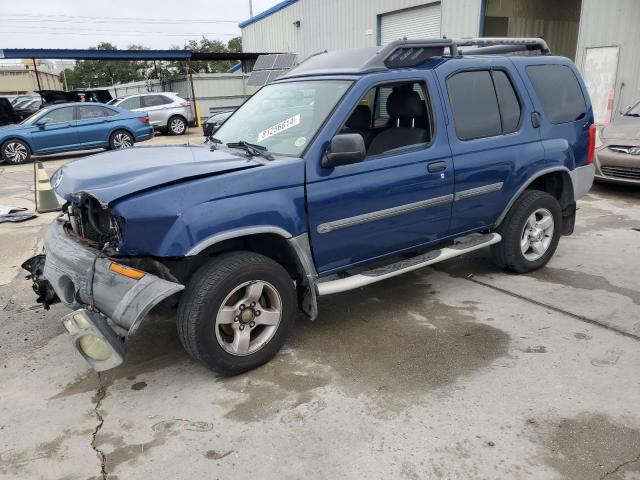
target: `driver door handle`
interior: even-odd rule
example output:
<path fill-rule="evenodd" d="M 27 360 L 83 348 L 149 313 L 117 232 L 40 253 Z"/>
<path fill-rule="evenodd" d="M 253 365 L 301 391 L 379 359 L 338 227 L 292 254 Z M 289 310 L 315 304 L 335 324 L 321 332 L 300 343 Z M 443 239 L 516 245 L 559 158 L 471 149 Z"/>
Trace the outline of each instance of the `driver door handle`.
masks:
<path fill-rule="evenodd" d="M 431 173 L 444 171 L 447 167 L 446 162 L 442 161 L 438 161 L 440 162 L 434 162 L 427 165 L 427 171 Z"/>

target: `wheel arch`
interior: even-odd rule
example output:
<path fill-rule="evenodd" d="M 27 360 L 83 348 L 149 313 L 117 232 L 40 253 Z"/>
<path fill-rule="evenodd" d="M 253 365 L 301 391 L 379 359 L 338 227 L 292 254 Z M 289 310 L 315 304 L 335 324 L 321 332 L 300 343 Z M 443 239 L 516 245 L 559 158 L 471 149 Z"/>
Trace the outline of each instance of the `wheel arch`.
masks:
<path fill-rule="evenodd" d="M 569 169 L 565 167 L 554 167 L 542 170 L 531 176 L 518 190 L 512 197 L 507 205 L 503 210 L 495 224 L 496 228 L 502 223 L 510 209 L 526 190 L 538 190 L 547 192 L 556 198 L 560 204 L 563 214 L 564 223 L 570 222 L 570 232 L 567 225 L 562 229 L 570 234 L 573 230 L 573 222 L 575 219 L 575 204 L 573 184 Z"/>
<path fill-rule="evenodd" d="M 317 295 L 315 283 L 317 276 L 311 252 L 308 236 L 307 232 L 294 237 L 284 229 L 274 226 L 259 226 L 220 233 L 206 239 L 193 247 L 187 254 L 189 261 L 189 269 L 187 273 L 189 277 L 210 258 L 225 252 L 243 250 L 261 254 L 281 264 L 287 271 L 296 283 L 298 294 L 299 307 L 313 320 L 317 314 Z"/>

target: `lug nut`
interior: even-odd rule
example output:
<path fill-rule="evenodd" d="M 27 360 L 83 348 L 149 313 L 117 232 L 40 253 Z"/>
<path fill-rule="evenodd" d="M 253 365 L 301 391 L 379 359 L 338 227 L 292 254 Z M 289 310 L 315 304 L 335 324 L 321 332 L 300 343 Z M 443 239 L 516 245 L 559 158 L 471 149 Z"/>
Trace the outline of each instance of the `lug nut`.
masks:
<path fill-rule="evenodd" d="M 234 319 L 234 322 L 238 322 L 239 321 L 239 317 L 236 316 Z"/>
<path fill-rule="evenodd" d="M 239 330 L 242 330 L 240 331 L 244 330 L 244 325 L 241 324 L 239 327 Z"/>
<path fill-rule="evenodd" d="M 251 307 L 255 307 L 256 303 L 254 302 L 253 301 L 250 305 Z"/>
<path fill-rule="evenodd" d="M 241 304 L 239 308 L 240 310 L 244 310 L 246 308 L 244 304 Z"/>
<path fill-rule="evenodd" d="M 260 316 L 261 312 L 260 310 L 256 310 L 254 313 L 255 316 Z"/>
<path fill-rule="evenodd" d="M 249 323 L 249 325 L 251 328 L 255 327 L 255 322 L 253 321 Z"/>

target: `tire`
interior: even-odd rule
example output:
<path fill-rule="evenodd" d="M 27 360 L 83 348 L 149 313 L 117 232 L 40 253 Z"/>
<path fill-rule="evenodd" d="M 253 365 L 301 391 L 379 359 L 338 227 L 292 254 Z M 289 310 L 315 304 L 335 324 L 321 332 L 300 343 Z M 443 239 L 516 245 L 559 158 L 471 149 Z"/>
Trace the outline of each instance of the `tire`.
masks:
<path fill-rule="evenodd" d="M 562 229 L 562 213 L 561 208 L 556 198 L 544 191 L 532 190 L 526 190 L 512 207 L 497 231 L 502 237 L 502 241 L 492 246 L 491 251 L 495 263 L 504 270 L 519 273 L 525 273 L 541 268 L 551 259 L 557 247 Z"/>
<path fill-rule="evenodd" d="M 233 252 L 220 255 L 203 265 L 188 282 L 179 303 L 177 319 L 178 334 L 185 349 L 193 359 L 224 376 L 235 375 L 255 368 L 269 361 L 280 349 L 293 328 L 297 314 L 297 302 L 292 278 L 282 266 L 265 256 L 251 252 Z M 258 291 L 258 301 L 254 303 Z"/>
<path fill-rule="evenodd" d="M 16 139 L 12 139 L 5 142 L 0 149 L 0 158 L 6 163 L 15 165 L 25 163 L 31 160 L 31 150 L 28 144 L 21 140 Z"/>
<path fill-rule="evenodd" d="M 187 129 L 187 122 L 183 117 L 178 115 L 173 115 L 175 116 L 170 117 L 167 123 L 167 132 L 171 135 L 181 135 L 185 133 Z"/>
<path fill-rule="evenodd" d="M 130 148 L 135 144 L 135 140 L 132 134 L 125 130 L 115 130 L 111 135 L 109 139 L 109 150 L 114 150 Z"/>

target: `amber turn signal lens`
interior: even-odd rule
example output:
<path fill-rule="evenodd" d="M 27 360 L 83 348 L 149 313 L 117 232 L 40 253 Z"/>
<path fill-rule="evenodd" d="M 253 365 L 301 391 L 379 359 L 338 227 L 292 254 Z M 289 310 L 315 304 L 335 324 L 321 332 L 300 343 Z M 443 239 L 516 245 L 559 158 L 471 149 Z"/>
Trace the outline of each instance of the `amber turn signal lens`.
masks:
<path fill-rule="evenodd" d="M 142 278 L 146 275 L 146 272 L 141 271 L 137 269 L 120 264 L 113 262 L 110 265 L 110 270 L 114 272 L 135 280 L 138 280 Z"/>

